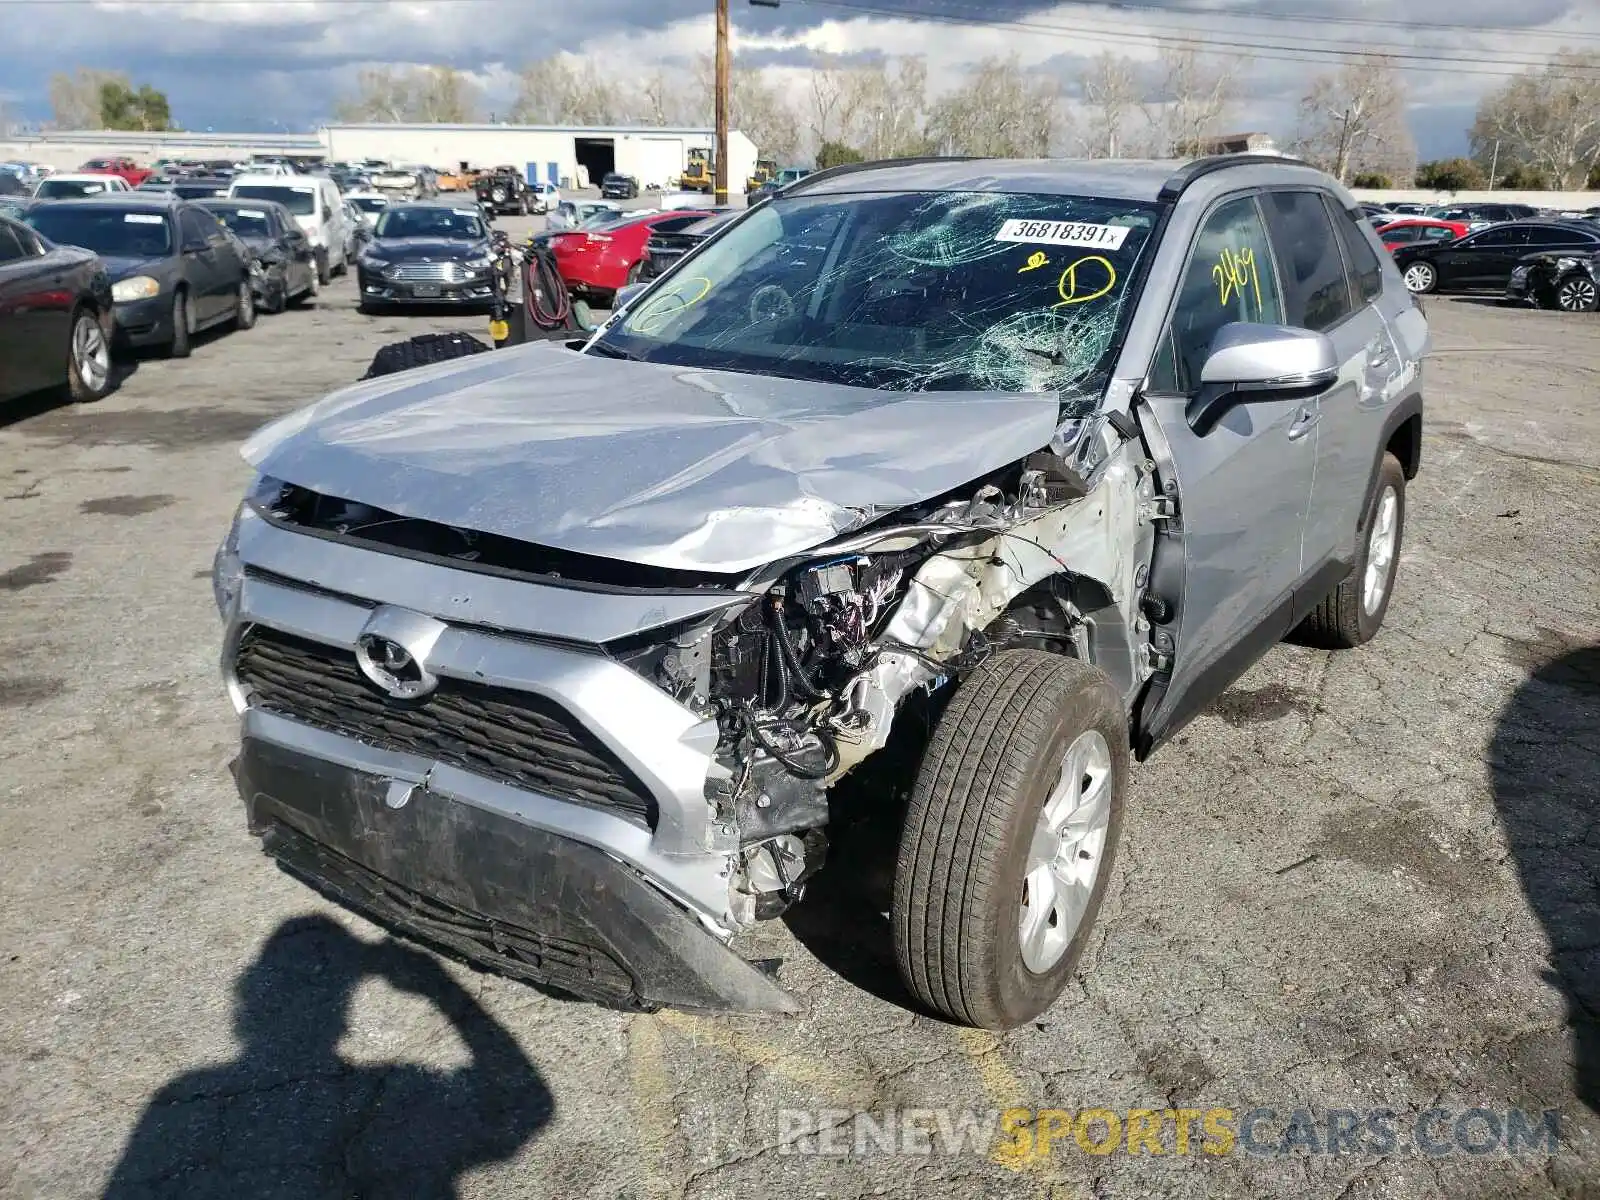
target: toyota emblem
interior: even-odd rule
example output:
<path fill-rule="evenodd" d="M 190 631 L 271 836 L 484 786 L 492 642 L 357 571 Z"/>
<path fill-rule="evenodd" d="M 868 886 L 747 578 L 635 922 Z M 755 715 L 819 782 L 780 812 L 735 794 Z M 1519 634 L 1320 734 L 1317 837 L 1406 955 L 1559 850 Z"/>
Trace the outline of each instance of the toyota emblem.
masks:
<path fill-rule="evenodd" d="M 437 687 L 438 681 L 409 650 L 397 642 L 377 635 L 365 634 L 357 642 L 356 655 L 359 667 L 366 678 L 392 698 L 405 700 L 418 699 L 429 694 Z"/>

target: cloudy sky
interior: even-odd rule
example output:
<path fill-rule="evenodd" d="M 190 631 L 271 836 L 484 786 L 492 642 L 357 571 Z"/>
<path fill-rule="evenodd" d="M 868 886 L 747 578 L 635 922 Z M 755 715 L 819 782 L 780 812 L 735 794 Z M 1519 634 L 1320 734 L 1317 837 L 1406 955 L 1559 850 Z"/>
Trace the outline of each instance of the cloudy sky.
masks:
<path fill-rule="evenodd" d="M 814 50 L 856 56 L 915 53 L 926 55 L 932 91 L 957 80 L 964 65 L 991 54 L 1018 54 L 1026 66 L 1075 80 L 1085 59 L 1103 50 L 1151 60 L 1157 37 L 1182 38 L 1206 51 L 1240 58 L 1246 98 L 1231 124 L 1286 135 L 1310 76 L 1337 66 L 1336 53 L 1375 49 L 1400 56 L 1407 69 L 1413 130 L 1424 158 L 1461 153 L 1477 99 L 1513 71 L 1565 48 L 1600 51 L 1600 0 L 1133 0 L 1117 5 L 1011 0 L 787 0 L 775 11 L 732 0 L 736 54 L 799 88 L 805 59 Z M 47 82 L 51 73 L 85 66 L 121 70 L 168 92 L 176 119 L 188 128 L 249 131 L 313 129 L 366 65 L 407 63 L 451 65 L 471 73 L 483 89 L 486 110 L 510 104 L 519 63 L 558 51 L 593 56 L 624 78 L 648 63 L 689 61 L 712 45 L 711 0 L 208 0 L 0 0 L 0 99 L 12 121 L 48 121 Z"/>

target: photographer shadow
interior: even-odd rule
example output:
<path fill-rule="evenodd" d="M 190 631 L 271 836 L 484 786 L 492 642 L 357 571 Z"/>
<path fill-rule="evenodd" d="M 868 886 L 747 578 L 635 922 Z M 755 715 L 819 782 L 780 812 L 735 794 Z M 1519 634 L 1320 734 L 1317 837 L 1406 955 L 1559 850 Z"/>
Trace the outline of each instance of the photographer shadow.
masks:
<path fill-rule="evenodd" d="M 1600 796 L 1600 646 L 1572 647 L 1558 642 L 1559 652 L 1551 659 L 1546 647 L 1535 647 L 1546 660 L 1535 666 L 1499 716 L 1489 753 L 1495 801 L 1527 900 L 1551 944 L 1549 980 L 1566 998 L 1574 1090 L 1579 1101 L 1600 1114 L 1600 947 L 1600 821 L 1596 820 L 1596 798 Z"/>
<path fill-rule="evenodd" d="M 179 1196 L 189 1200 L 264 1200 L 269 1197 L 453 1197 L 458 1180 L 472 1168 L 509 1159 L 549 1121 L 554 1108 L 549 1090 L 515 1041 L 431 956 L 394 941 L 366 944 L 324 916 L 288 920 L 275 931 L 235 985 L 235 1029 L 244 1049 L 234 1061 L 179 1075 L 151 1098 L 104 1193 L 109 1200 Z M 401 991 L 427 999 L 448 1019 L 468 1049 L 470 1063 L 449 1071 L 410 1063 L 356 1064 L 338 1054 L 354 992 L 366 978 L 382 978 Z"/>

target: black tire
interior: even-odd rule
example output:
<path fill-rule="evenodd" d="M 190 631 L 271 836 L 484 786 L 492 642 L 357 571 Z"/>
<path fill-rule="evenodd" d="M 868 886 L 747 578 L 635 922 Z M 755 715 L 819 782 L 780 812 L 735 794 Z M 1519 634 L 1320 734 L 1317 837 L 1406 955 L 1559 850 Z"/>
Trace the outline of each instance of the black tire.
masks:
<path fill-rule="evenodd" d="M 1595 312 L 1600 306 L 1600 289 L 1595 280 L 1582 271 L 1574 271 L 1557 282 L 1554 291 L 1555 307 L 1564 312 L 1579 313 Z"/>
<path fill-rule="evenodd" d="M 281 314 L 286 308 L 289 302 L 287 291 L 287 284 L 286 279 L 275 287 L 269 286 L 266 291 L 262 302 L 258 306 L 258 311 L 271 315 Z"/>
<path fill-rule="evenodd" d="M 927 1007 L 957 1022 L 992 1029 L 1012 1028 L 1037 1016 L 1056 1000 L 1072 974 L 1090 934 L 1112 872 L 1127 783 L 1129 755 L 1127 717 L 1115 688 L 1100 670 L 1080 661 L 1035 650 L 1008 650 L 992 656 L 961 684 L 937 725 L 921 765 L 900 841 L 891 917 L 896 957 L 905 986 Z M 1038 817 L 1060 773 L 1067 747 L 1090 730 L 1098 732 L 1108 752 L 1110 807 L 1099 866 L 1076 932 L 1054 964 L 1037 973 L 1023 961 L 1020 926 L 1029 851 Z"/>
<path fill-rule="evenodd" d="M 316 253 L 315 263 L 316 267 L 316 276 L 319 287 L 324 287 L 328 285 L 331 279 L 331 269 L 326 251 L 320 250 Z"/>
<path fill-rule="evenodd" d="M 528 204 L 525 196 L 519 198 L 518 207 L 518 215 L 523 216 L 528 215 Z"/>
<path fill-rule="evenodd" d="M 386 345 L 377 352 L 363 379 L 371 379 L 418 367 L 451 360 L 491 350 L 491 346 L 468 334 L 458 332 L 426 334 Z"/>
<path fill-rule="evenodd" d="M 172 314 L 173 337 L 167 348 L 167 356 L 171 358 L 188 358 L 192 351 L 192 332 L 190 326 L 189 306 L 187 293 L 179 289 L 174 298 Z"/>
<path fill-rule="evenodd" d="M 249 330 L 255 326 L 257 317 L 251 281 L 247 278 L 241 282 L 237 291 L 234 315 L 232 321 L 233 328 L 237 331 Z"/>
<path fill-rule="evenodd" d="M 1358 531 L 1358 549 L 1354 568 L 1294 630 L 1291 640 L 1327 649 L 1350 649 L 1370 641 L 1381 627 L 1392 596 L 1404 535 L 1406 479 L 1401 464 L 1392 453 L 1384 455 Z M 1394 537 L 1385 571 L 1381 599 L 1369 610 L 1364 594 L 1366 576 L 1374 545 L 1374 523 L 1381 509 L 1384 498 L 1392 489 L 1395 498 Z"/>
<path fill-rule="evenodd" d="M 109 345 L 95 313 L 91 309 L 81 308 L 74 312 L 71 322 L 67 352 L 66 390 L 69 398 L 76 403 L 89 403 L 103 398 L 112 388 L 112 374 Z M 80 337 L 90 344 L 97 344 L 104 348 L 104 378 L 97 378 L 93 372 L 87 375 L 79 368 L 78 351 Z"/>

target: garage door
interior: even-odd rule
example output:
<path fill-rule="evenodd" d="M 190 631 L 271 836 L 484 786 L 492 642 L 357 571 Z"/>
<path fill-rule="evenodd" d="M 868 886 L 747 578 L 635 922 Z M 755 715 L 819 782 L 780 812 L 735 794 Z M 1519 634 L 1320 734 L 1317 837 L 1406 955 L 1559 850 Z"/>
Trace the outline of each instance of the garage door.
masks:
<path fill-rule="evenodd" d="M 664 187 L 674 186 L 682 172 L 685 162 L 685 147 L 682 138 L 657 138 L 645 137 L 621 144 L 628 147 L 632 166 L 618 166 L 626 173 L 636 176 L 642 186 L 657 185 Z"/>

